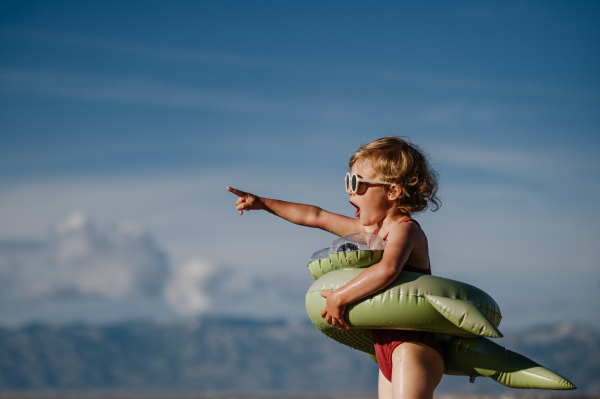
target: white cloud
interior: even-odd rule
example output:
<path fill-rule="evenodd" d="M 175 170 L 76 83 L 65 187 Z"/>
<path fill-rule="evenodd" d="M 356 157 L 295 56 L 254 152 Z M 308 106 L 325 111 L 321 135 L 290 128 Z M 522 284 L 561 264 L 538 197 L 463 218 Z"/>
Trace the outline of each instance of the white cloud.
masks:
<path fill-rule="evenodd" d="M 295 262 L 294 256 L 289 257 L 289 268 L 274 274 L 273 269 L 282 265 L 277 260 L 285 257 L 286 247 L 267 238 L 276 248 L 271 255 L 260 257 L 260 251 L 252 248 L 265 246 L 248 237 L 233 245 L 238 240 L 236 236 L 204 240 L 195 237 L 194 249 L 188 252 L 203 256 L 218 255 L 220 263 L 196 257 L 170 265 L 169 256 L 148 232 L 132 222 L 121 222 L 102 226 L 89 219 L 81 212 L 75 212 L 52 227 L 49 233 L 35 240 L 13 239 L 0 239 L 0 323 L 17 324 L 34 320 L 62 320 L 111 321 L 134 317 L 166 318 L 195 316 L 206 313 L 270 317 L 295 317 L 304 314 L 302 296 L 310 281 L 308 274 L 298 280 L 297 271 L 303 276 L 304 259 Z M 235 266 L 225 268 L 218 265 L 229 257 Z"/>
<path fill-rule="evenodd" d="M 234 93 L 196 90 L 153 81 L 143 80 L 136 78 L 110 78 L 98 76 L 56 72 L 47 70 L 15 69 L 4 68 L 0 70 L 0 79 L 2 90 L 61 98 L 158 106 L 177 107 L 204 108 L 216 109 L 237 112 L 259 112 L 270 111 L 276 107 L 275 103 L 267 99 Z"/>
<path fill-rule="evenodd" d="M 440 163 L 444 166 L 458 166 L 470 168 L 474 171 L 485 171 L 499 173 L 515 178 L 544 183 L 550 183 L 558 191 L 577 190 L 578 194 L 586 191 L 595 192 L 600 185 L 597 173 L 600 168 L 600 163 L 591 150 L 567 148 L 566 144 L 563 148 L 533 149 L 523 149 L 490 147 L 460 146 L 437 143 L 428 147 L 434 155 L 435 161 Z"/>
<path fill-rule="evenodd" d="M 326 68 L 321 65 L 299 62 L 286 62 L 254 55 L 207 51 L 199 49 L 160 46 L 125 40 L 54 31 L 30 30 L 13 30 L 1 31 L 0 37 L 10 40 L 29 40 L 60 44 L 69 46 L 111 50 L 120 52 L 126 56 L 140 56 L 169 61 L 192 64 L 209 64 L 272 71 L 279 71 L 296 74 L 328 74 L 334 71 L 337 75 L 341 74 L 352 77 L 368 78 L 378 80 L 382 79 L 392 83 L 407 83 L 427 87 L 484 93 L 488 95 L 506 95 L 527 98 L 542 98 L 588 102 L 597 101 L 599 94 L 587 88 L 557 86 L 553 82 L 545 84 L 532 84 L 528 82 L 498 81 L 482 78 L 475 78 L 468 76 L 451 76 L 387 68 L 351 67 L 340 65 Z M 481 18 L 491 15 L 488 7 L 466 7 L 463 11 L 459 11 L 459 15 Z M 489 110 L 484 109 L 482 114 L 475 117 L 487 119 Z M 97 90 L 89 95 L 102 95 Z M 157 101 L 159 98 L 151 98 L 147 101 Z"/>
<path fill-rule="evenodd" d="M 53 229 L 50 235 L 33 246 L 25 247 L 5 242 L 0 251 L 0 274 L 4 287 L 0 294 L 4 301 L 14 302 L 50 299 L 64 297 L 99 297 L 114 300 L 153 297 L 161 294 L 163 282 L 169 271 L 165 253 L 159 248 L 151 237 L 140 228 L 129 223 L 121 223 L 100 229 L 80 213 L 74 213 Z"/>
<path fill-rule="evenodd" d="M 193 259 L 174 269 L 172 274 L 164 289 L 164 296 L 169 305 L 176 311 L 183 315 L 195 315 L 203 313 L 211 308 L 211 300 L 205 293 L 204 287 L 215 273 L 216 267 L 211 263 L 207 261 L 199 259 Z"/>
<path fill-rule="evenodd" d="M 506 80 L 502 81 L 468 76 L 452 76 L 441 74 L 435 74 L 418 71 L 401 70 L 393 68 L 382 67 L 368 69 L 360 68 L 340 68 L 346 73 L 365 76 L 375 79 L 382 79 L 392 82 L 417 84 L 422 87 L 432 87 L 451 90 L 455 93 L 471 92 L 484 94 L 488 97 L 493 96 L 515 96 L 523 98 L 532 98 L 556 100 L 566 100 L 581 102 L 593 102 L 598 100 L 598 94 L 594 91 L 589 89 L 563 85 L 561 86 L 551 83 L 534 84 L 527 82 L 510 81 Z"/>
<path fill-rule="evenodd" d="M 100 48 L 120 51 L 127 55 L 133 54 L 151 57 L 156 59 L 203 64 L 212 64 L 247 68 L 270 69 L 281 69 L 281 65 L 265 58 L 245 55 L 221 52 L 211 52 L 192 49 L 175 48 L 146 44 L 124 40 L 112 39 L 53 31 L 27 30 L 5 30 L 0 36 L 6 39 L 29 40 L 40 41 L 72 46 L 79 46 L 87 48 Z"/>

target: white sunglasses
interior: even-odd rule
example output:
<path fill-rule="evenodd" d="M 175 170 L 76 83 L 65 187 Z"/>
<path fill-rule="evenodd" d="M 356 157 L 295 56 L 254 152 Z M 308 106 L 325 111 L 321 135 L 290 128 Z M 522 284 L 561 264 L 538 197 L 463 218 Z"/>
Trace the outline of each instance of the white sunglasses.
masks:
<path fill-rule="evenodd" d="M 361 183 L 371 183 L 389 185 L 394 184 L 392 183 L 375 180 L 359 178 L 355 173 L 347 173 L 345 177 L 345 185 L 347 193 L 350 189 L 352 193 L 356 193 L 358 189 L 358 185 Z"/>

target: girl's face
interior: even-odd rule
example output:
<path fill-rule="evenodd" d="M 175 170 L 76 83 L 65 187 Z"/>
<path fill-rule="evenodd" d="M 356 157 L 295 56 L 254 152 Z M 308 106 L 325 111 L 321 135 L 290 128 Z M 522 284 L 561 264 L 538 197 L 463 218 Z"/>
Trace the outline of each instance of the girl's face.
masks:
<path fill-rule="evenodd" d="M 349 191 L 350 197 L 350 202 L 356 209 L 355 216 L 359 218 L 362 226 L 372 226 L 382 221 L 394 207 L 394 203 L 388 200 L 388 194 L 385 192 L 382 184 L 366 183 L 360 183 L 356 193 Z M 351 173 L 356 173 L 358 177 L 367 179 L 380 180 L 375 171 L 371 166 L 369 162 L 359 161 L 354 164 L 351 169 Z"/>

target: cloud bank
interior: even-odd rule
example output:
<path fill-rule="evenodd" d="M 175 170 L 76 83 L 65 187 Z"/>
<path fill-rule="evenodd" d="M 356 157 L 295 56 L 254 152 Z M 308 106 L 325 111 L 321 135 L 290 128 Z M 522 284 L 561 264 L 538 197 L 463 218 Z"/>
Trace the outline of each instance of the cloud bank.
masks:
<path fill-rule="evenodd" d="M 199 314 L 209 310 L 211 302 L 202 288 L 214 273 L 215 266 L 207 261 L 196 259 L 177 267 L 169 265 L 168 257 L 148 232 L 131 222 L 122 222 L 107 226 L 99 226 L 80 213 L 74 213 L 54 227 L 45 238 L 33 241 L 0 241 L 0 300 L 3 308 L 19 308 L 36 307 L 50 303 L 65 305 L 88 300 L 104 301 L 115 306 L 127 305 L 127 302 L 163 301 L 176 313 L 187 316 Z"/>
<path fill-rule="evenodd" d="M 0 274 L 5 286 L 0 295 L 4 301 L 14 301 L 60 297 L 97 296 L 113 299 L 121 299 L 129 297 L 147 297 L 159 294 L 164 279 L 169 273 L 165 254 L 160 250 L 149 235 L 133 224 L 121 223 L 101 230 L 79 213 L 75 213 L 55 227 L 46 239 L 25 246 L 21 243 L 3 243 L 0 255 Z"/>
<path fill-rule="evenodd" d="M 40 321 L 75 321 L 100 322 L 136 318 L 150 318 L 167 320 L 182 317 L 193 317 L 204 314 L 223 314 L 247 317 L 270 317 L 286 314 L 295 317 L 303 312 L 304 283 L 285 273 L 258 271 L 254 268 L 223 266 L 212 260 L 194 257 L 182 262 L 174 263 L 152 235 L 138 225 L 126 221 L 105 225 L 98 224 L 79 211 L 52 226 L 47 234 L 36 240 L 0 240 L 0 324 L 11 325 Z M 207 255 L 201 243 L 197 251 Z"/>

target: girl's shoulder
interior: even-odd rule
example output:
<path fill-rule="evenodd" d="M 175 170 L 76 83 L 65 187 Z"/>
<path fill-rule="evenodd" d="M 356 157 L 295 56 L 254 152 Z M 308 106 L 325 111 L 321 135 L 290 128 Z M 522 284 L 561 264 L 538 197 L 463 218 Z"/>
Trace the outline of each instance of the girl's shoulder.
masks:
<path fill-rule="evenodd" d="M 410 217 L 403 217 L 405 218 L 400 218 L 391 224 L 388 228 L 388 233 L 386 233 L 386 237 L 389 234 L 394 231 L 417 232 L 422 231 L 420 224 L 414 219 Z"/>
<path fill-rule="evenodd" d="M 425 235 L 419 223 L 414 219 L 410 217 L 403 217 L 395 221 L 382 232 L 376 225 L 363 227 L 363 232 L 377 234 L 381 236 L 386 242 L 391 232 L 393 235 L 400 234 L 407 235 L 405 234 L 413 235 L 411 234 Z"/>

